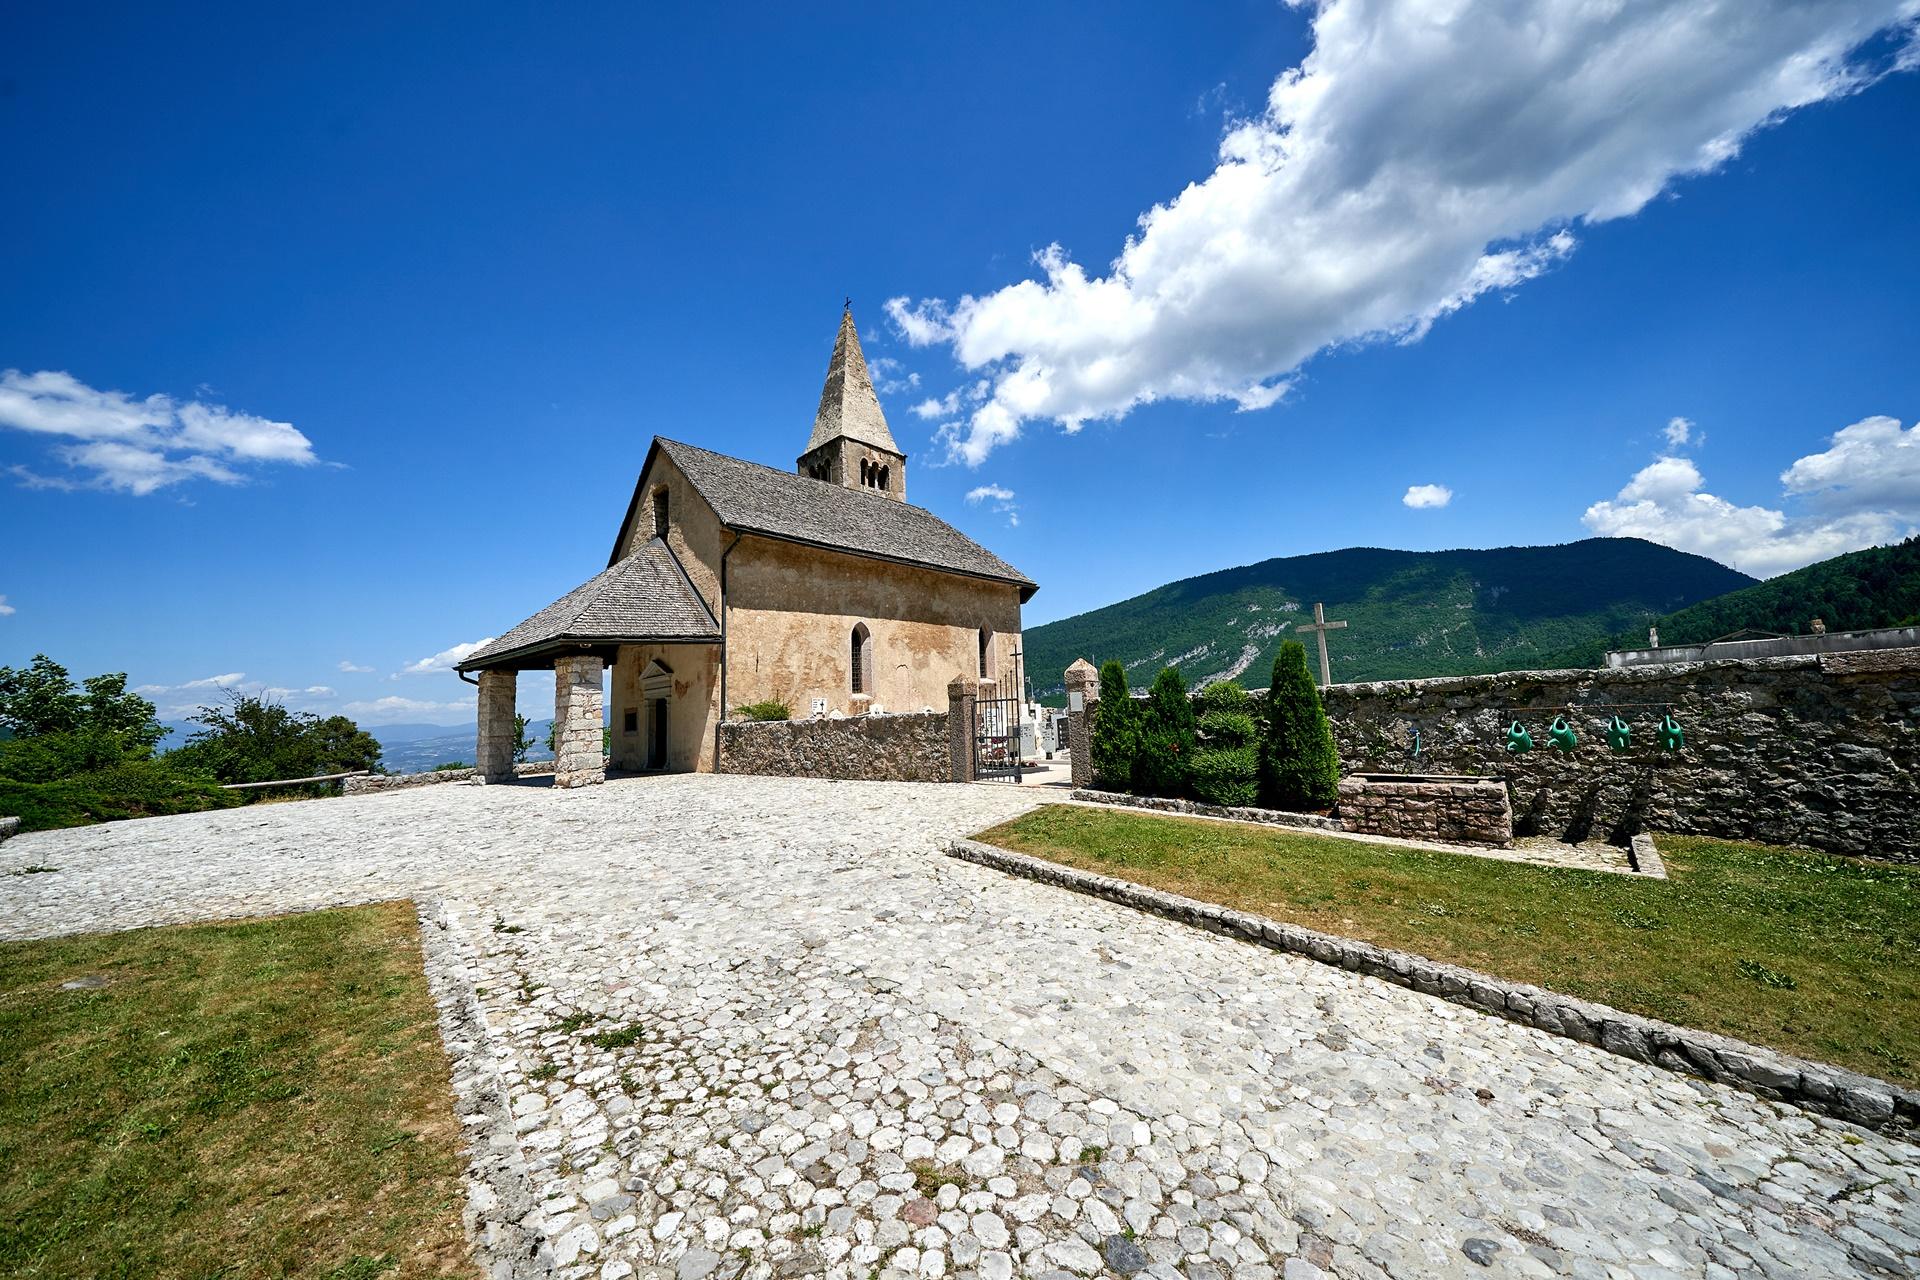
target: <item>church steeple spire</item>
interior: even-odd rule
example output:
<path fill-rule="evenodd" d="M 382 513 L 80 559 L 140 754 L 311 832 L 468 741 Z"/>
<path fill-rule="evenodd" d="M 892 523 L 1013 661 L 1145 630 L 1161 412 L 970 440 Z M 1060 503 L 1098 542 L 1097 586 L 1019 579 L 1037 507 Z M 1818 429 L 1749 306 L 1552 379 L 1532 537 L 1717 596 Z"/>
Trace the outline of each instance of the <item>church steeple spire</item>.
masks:
<path fill-rule="evenodd" d="M 854 488 L 866 488 L 904 499 L 905 461 L 888 426 L 871 380 L 849 301 L 845 306 L 809 442 L 798 462 L 799 473 Z"/>

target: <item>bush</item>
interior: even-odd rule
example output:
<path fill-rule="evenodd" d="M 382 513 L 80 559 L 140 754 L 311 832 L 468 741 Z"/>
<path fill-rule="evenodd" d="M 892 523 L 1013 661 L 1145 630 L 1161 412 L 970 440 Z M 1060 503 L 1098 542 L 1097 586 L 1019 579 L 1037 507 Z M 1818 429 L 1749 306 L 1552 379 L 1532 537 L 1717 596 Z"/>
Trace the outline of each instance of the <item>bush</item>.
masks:
<path fill-rule="evenodd" d="M 1225 750 L 1256 745 L 1258 738 L 1258 727 L 1253 716 L 1250 699 L 1244 688 L 1232 681 L 1224 681 L 1207 686 L 1196 697 L 1197 728 L 1202 748 Z"/>
<path fill-rule="evenodd" d="M 1157 675 L 1147 700 L 1133 765 L 1134 790 L 1142 794 L 1177 798 L 1187 795 L 1197 740 L 1191 699 L 1177 669 L 1168 666 Z"/>
<path fill-rule="evenodd" d="M 1298 641 L 1285 641 L 1275 659 L 1259 764 L 1259 779 L 1262 802 L 1274 808 L 1299 811 L 1323 810 L 1333 807 L 1337 797 L 1339 758 L 1317 688 L 1307 668 L 1305 649 Z"/>
<path fill-rule="evenodd" d="M 205 780 L 187 776 L 160 760 L 128 760 L 110 767 L 45 782 L 27 782 L 0 777 L 0 812 L 20 816 L 25 831 L 79 826 L 104 821 L 229 808 L 245 802 L 241 793 L 226 791 Z"/>
<path fill-rule="evenodd" d="M 468 769 L 473 767 L 466 762 L 455 760 L 434 765 L 430 771 L 436 772 L 447 771 L 456 771 Z"/>
<path fill-rule="evenodd" d="M 1102 666 L 1100 673 L 1100 698 L 1096 704 L 1091 731 L 1090 752 L 1096 786 L 1108 791 L 1130 791 L 1133 785 L 1134 760 L 1137 753 L 1140 712 L 1129 695 L 1124 667 L 1118 661 L 1109 661 Z"/>
<path fill-rule="evenodd" d="M 736 707 L 733 712 L 737 718 L 759 722 L 782 721 L 791 719 L 791 709 L 785 702 L 775 699 L 769 699 Z"/>
<path fill-rule="evenodd" d="M 126 761 L 147 759 L 148 751 L 136 742 L 131 743 L 119 734 L 88 727 L 76 730 L 50 732 L 0 742 L 0 777 L 26 782 L 51 782 L 112 767 Z"/>
<path fill-rule="evenodd" d="M 1191 786 L 1194 797 L 1208 804 L 1230 806 L 1251 806 L 1258 798 L 1258 747 L 1250 743 L 1232 748 L 1202 748 L 1195 753 L 1191 771 Z"/>

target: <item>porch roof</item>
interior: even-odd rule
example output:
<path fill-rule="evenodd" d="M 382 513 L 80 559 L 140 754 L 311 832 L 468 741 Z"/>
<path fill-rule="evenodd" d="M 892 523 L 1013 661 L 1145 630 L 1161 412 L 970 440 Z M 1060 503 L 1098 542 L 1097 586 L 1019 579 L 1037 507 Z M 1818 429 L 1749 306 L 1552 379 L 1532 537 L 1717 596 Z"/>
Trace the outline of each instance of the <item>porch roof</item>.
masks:
<path fill-rule="evenodd" d="M 641 643 L 714 643 L 720 640 L 720 627 L 671 550 L 657 537 L 458 663 L 457 670 L 528 669 L 543 666 L 559 655 L 596 651 L 608 657 L 618 645 Z"/>

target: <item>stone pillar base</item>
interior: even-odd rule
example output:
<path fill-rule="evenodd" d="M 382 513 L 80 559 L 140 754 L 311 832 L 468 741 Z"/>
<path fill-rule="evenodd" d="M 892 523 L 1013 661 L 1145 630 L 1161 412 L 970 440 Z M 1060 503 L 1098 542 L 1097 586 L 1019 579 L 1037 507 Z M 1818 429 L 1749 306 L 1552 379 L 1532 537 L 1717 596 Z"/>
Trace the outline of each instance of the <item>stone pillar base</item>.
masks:
<path fill-rule="evenodd" d="M 480 673 L 478 691 L 478 729 L 475 760 L 477 777 L 484 783 L 510 782 L 516 778 L 513 756 L 515 733 L 517 674 L 510 670 L 487 670 Z"/>
<path fill-rule="evenodd" d="M 1090 788 L 1095 784 L 1091 756 L 1091 728 L 1094 711 L 1101 694 L 1097 670 L 1085 659 L 1076 659 L 1064 673 L 1069 706 L 1069 755 L 1070 775 L 1074 788 Z"/>
<path fill-rule="evenodd" d="M 955 782 L 970 782 L 975 780 L 975 711 L 979 688 L 977 680 L 957 674 L 948 685 L 949 778 Z"/>
<path fill-rule="evenodd" d="M 600 784 L 605 780 L 603 693 L 602 689 L 603 661 L 596 656 L 574 656 L 555 660 L 555 787 L 570 788 Z"/>

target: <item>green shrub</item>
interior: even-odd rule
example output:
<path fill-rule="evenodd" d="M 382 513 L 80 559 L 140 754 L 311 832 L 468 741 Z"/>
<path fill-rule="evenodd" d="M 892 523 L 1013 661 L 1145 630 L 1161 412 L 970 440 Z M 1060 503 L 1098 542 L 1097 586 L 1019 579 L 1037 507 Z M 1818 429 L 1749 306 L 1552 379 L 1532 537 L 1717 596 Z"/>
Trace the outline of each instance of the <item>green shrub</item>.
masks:
<path fill-rule="evenodd" d="M 377 769 L 381 752 L 380 743 L 345 716 L 320 718 L 308 713 L 294 713 L 269 697 L 231 692 L 226 708 L 204 708 L 191 719 L 202 726 L 185 745 L 165 757 L 179 768 L 227 783 L 271 781 Z"/>
<path fill-rule="evenodd" d="M 1110 791 L 1130 791 L 1133 785 L 1134 760 L 1138 749 L 1140 710 L 1129 695 L 1124 667 L 1118 661 L 1109 661 L 1102 666 L 1100 673 L 1100 697 L 1096 704 L 1091 731 L 1090 751 L 1096 787 Z"/>
<path fill-rule="evenodd" d="M 244 802 L 243 794 L 224 790 L 203 778 L 191 777 L 158 760 L 130 760 L 102 769 L 44 782 L 26 782 L 0 777 L 0 812 L 20 816 L 23 830 L 42 830 L 85 825 L 96 822 L 233 807 Z"/>
<path fill-rule="evenodd" d="M 1177 668 L 1166 667 L 1156 677 L 1147 700 L 1133 767 L 1134 789 L 1141 794 L 1178 798 L 1187 795 L 1197 739 L 1192 702 Z"/>
<path fill-rule="evenodd" d="M 788 704 L 777 699 L 767 699 L 734 708 L 734 715 L 741 719 L 761 722 L 791 720 L 791 711 Z"/>
<path fill-rule="evenodd" d="M 467 769 L 473 767 L 464 762 L 456 760 L 435 765 L 431 771 L 455 771 Z"/>
<path fill-rule="evenodd" d="M 1232 806 L 1252 806 L 1258 798 L 1258 747 L 1250 743 L 1239 747 L 1219 749 L 1204 747 L 1195 753 L 1191 771 L 1191 788 L 1195 798 L 1209 804 Z"/>
<path fill-rule="evenodd" d="M 149 753 L 145 747 L 118 734 L 89 727 L 70 731 L 54 731 L 0 742 L 0 777 L 26 782 L 50 782 L 111 767 L 129 760 L 146 759 Z"/>
<path fill-rule="evenodd" d="M 1206 687 L 1195 698 L 1196 722 L 1202 748 L 1212 750 L 1229 750 L 1253 746 L 1258 740 L 1259 729 L 1253 715 L 1251 701 L 1245 689 L 1233 681 L 1223 681 Z"/>
<path fill-rule="evenodd" d="M 1305 649 L 1298 641 L 1285 641 L 1275 659 L 1259 765 L 1261 802 L 1277 809 L 1301 811 L 1322 810 L 1332 807 L 1337 799 L 1339 759 L 1317 687 L 1307 668 Z"/>

